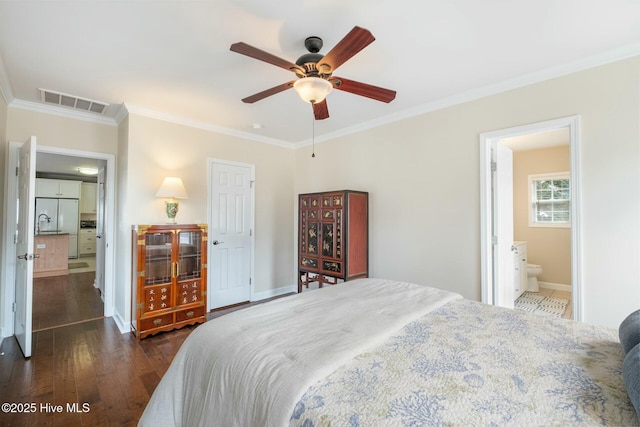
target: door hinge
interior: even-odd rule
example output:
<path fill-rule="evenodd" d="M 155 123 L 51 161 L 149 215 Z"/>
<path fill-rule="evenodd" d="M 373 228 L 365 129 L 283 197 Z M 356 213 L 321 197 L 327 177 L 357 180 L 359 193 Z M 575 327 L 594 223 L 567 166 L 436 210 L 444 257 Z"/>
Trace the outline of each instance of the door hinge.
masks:
<path fill-rule="evenodd" d="M 492 243 L 493 245 L 497 245 L 498 243 L 498 237 L 496 236 L 492 236 Z"/>
<path fill-rule="evenodd" d="M 256 181 L 252 180 L 250 182 L 250 188 L 253 188 L 254 184 L 256 183 L 254 182 Z"/>
<path fill-rule="evenodd" d="M 249 236 L 252 237 L 252 231 L 254 230 L 250 229 Z"/>
<path fill-rule="evenodd" d="M 251 286 L 252 282 L 252 278 L 249 278 L 249 283 Z"/>
<path fill-rule="evenodd" d="M 497 171 L 497 162 L 493 162 L 492 160 L 491 165 L 491 171 L 493 172 Z"/>
<path fill-rule="evenodd" d="M 19 168 L 20 167 L 16 166 L 15 173 L 16 176 L 19 176 Z"/>
<path fill-rule="evenodd" d="M 12 305 L 12 312 L 15 313 L 16 311 L 16 302 L 13 302 Z"/>

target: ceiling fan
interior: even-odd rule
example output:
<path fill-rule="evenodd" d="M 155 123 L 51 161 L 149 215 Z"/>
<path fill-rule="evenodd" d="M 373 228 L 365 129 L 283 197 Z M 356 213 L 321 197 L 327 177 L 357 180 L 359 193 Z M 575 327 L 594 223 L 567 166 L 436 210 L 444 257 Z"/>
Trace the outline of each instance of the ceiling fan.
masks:
<path fill-rule="evenodd" d="M 329 114 L 325 97 L 333 88 L 387 103 L 391 102 L 396 96 L 395 91 L 331 75 L 337 68 L 375 40 L 372 34 L 367 29 L 355 26 L 338 44 L 325 55 L 318 53 L 324 44 L 320 37 L 313 36 L 305 39 L 305 47 L 309 52 L 299 57 L 295 63 L 280 58 L 242 42 L 232 44 L 230 50 L 271 64 L 293 72 L 297 75 L 298 79 L 290 81 L 242 99 L 246 103 L 253 103 L 293 87 L 304 101 L 312 103 L 315 119 L 320 120 L 328 118 Z"/>

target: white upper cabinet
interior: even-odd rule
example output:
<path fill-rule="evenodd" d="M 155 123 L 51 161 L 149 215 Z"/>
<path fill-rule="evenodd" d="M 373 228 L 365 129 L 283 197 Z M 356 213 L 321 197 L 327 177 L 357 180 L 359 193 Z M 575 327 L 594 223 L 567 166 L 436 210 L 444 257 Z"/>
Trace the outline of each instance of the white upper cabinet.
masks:
<path fill-rule="evenodd" d="M 64 198 L 79 199 L 81 195 L 81 181 L 60 180 L 54 179 L 37 178 L 36 181 L 35 197 L 60 198 Z"/>
<path fill-rule="evenodd" d="M 80 213 L 84 213 L 95 214 L 97 211 L 97 183 L 89 183 L 83 182 L 81 188 Z"/>

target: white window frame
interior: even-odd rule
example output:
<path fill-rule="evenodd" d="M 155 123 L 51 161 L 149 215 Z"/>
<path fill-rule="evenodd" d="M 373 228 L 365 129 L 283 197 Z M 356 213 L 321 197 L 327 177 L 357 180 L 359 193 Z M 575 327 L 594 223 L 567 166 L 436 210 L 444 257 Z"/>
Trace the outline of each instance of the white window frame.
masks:
<path fill-rule="evenodd" d="M 559 180 L 564 179 L 569 180 L 569 204 L 571 206 L 571 187 L 570 172 L 565 172 L 533 174 L 528 175 L 528 197 L 529 227 L 563 228 L 571 228 L 571 214 L 566 222 L 540 222 L 536 221 L 537 204 L 536 193 L 534 189 L 534 182 L 546 180 Z M 569 205 L 569 212 L 571 212 L 571 208 Z"/>

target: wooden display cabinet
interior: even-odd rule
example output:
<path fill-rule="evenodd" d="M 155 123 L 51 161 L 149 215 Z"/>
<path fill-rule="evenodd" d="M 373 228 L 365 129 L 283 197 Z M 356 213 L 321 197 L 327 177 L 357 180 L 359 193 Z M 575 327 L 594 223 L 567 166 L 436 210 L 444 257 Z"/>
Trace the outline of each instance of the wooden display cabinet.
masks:
<path fill-rule="evenodd" d="M 173 224 L 171 225 L 138 225 L 133 227 L 132 237 L 133 250 L 132 287 L 133 291 L 132 324 L 132 331 L 138 339 L 160 332 L 167 331 L 206 321 L 207 245 L 207 225 Z"/>
<path fill-rule="evenodd" d="M 344 281 L 368 276 L 368 192 L 344 190 L 331 192 L 299 194 L 298 288 L 298 292 L 302 292 L 302 287 L 312 282 L 318 282 L 321 288 L 325 283 L 332 284 L 338 283 L 338 278 Z"/>

